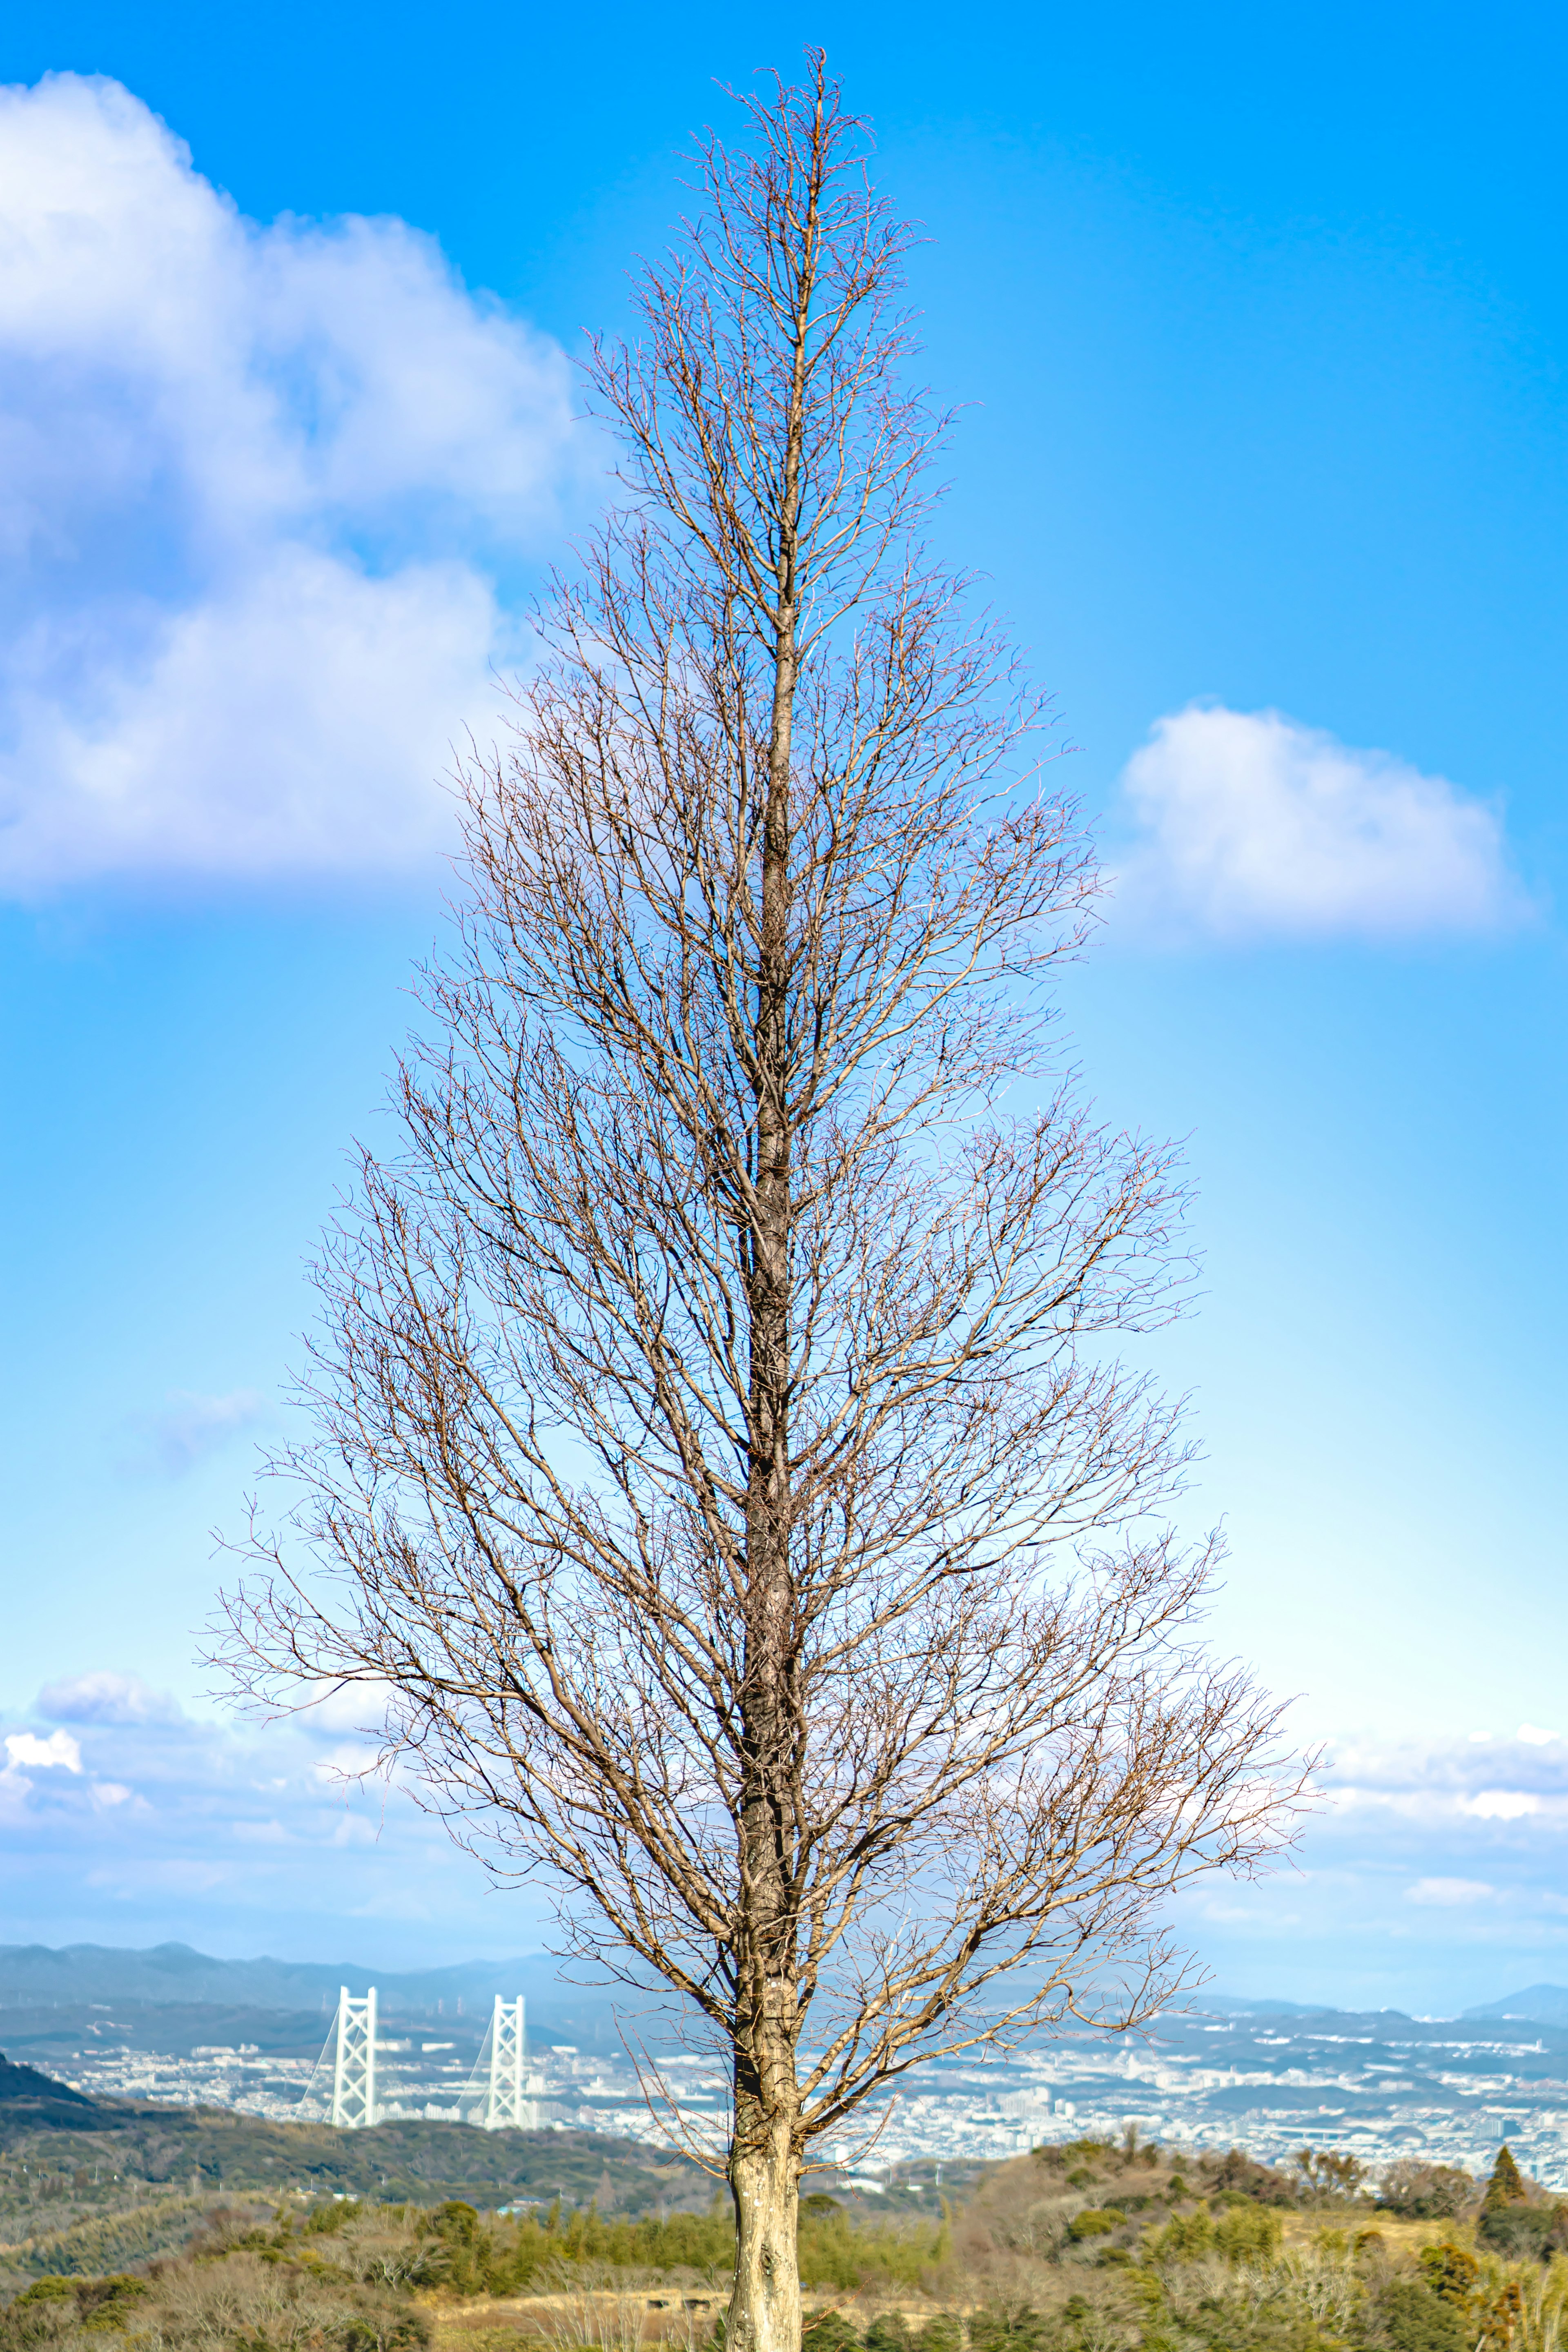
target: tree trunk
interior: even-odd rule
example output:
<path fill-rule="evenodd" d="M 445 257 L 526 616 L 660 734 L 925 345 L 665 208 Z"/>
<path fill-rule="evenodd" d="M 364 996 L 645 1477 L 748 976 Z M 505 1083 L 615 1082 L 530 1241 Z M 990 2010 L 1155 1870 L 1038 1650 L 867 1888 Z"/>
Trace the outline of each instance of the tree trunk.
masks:
<path fill-rule="evenodd" d="M 726 2332 L 727 2352 L 799 2352 L 802 2318 L 797 2246 L 800 2160 L 794 2145 L 795 2116 L 776 2110 L 765 2117 L 755 2102 L 744 2122 L 738 2101 L 731 2176 L 737 2234 L 734 2287 Z"/>
<path fill-rule="evenodd" d="M 754 1074 L 756 1111 L 755 1216 L 750 1266 L 750 1450 L 747 1507 L 747 1626 L 742 1719 L 745 1756 L 741 1826 L 743 1920 L 742 2004 L 751 2014 L 736 2046 L 734 2131 L 730 2168 L 737 2226 L 736 2273 L 726 2340 L 742 2352 L 800 2352 L 801 2311 L 796 2230 L 799 2184 L 796 1948 L 788 1834 L 798 1720 L 788 1417 L 791 1358 L 792 1147 L 788 1097 L 788 1017 L 793 716 L 798 678 L 796 578 L 807 328 L 816 268 L 816 190 L 807 212 L 797 279 L 795 332 L 778 527 L 773 705 L 763 829 Z"/>

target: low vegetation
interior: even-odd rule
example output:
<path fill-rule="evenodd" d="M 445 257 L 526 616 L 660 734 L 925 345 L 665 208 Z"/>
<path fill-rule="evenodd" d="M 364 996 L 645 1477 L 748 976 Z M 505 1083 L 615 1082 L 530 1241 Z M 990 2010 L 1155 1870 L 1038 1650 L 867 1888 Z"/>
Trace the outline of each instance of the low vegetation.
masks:
<path fill-rule="evenodd" d="M 804 2200 L 799 2246 L 809 2305 L 805 2352 L 1557 2352 L 1568 2336 L 1568 2210 L 1521 2174 L 1505 2148 L 1486 2187 L 1456 2168 L 1407 2159 L 1372 2181 L 1353 2158 L 1304 2148 L 1287 2166 L 1263 2166 L 1239 2151 L 1173 2155 L 1129 2137 L 1121 2146 L 1088 2139 L 991 2168 L 975 2194 L 941 2225 L 919 2216 L 865 2222 L 820 2192 Z M 484 2212 L 468 2200 L 395 2204 L 341 2199 L 310 2206 L 242 2201 L 215 2211 L 171 2200 L 0 2253 L 12 2266 L 10 2300 L 0 2315 L 0 2352 L 522 2352 L 528 2343 L 557 2352 L 722 2351 L 724 2294 L 734 2245 L 728 2203 L 640 2218 L 555 2203 L 542 2212 Z M 17 2258 L 52 2268 L 19 2276 Z"/>

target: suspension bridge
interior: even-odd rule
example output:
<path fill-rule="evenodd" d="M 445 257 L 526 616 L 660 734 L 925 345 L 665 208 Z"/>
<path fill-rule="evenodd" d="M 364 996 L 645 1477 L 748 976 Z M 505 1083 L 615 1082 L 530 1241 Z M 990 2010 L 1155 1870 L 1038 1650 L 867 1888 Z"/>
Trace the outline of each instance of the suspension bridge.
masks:
<path fill-rule="evenodd" d="M 361 2129 L 405 2115 L 444 2116 L 490 2130 L 537 2128 L 539 2102 L 531 2095 L 526 2071 L 525 2001 L 521 1996 L 510 2001 L 497 1994 L 483 2043 L 454 2110 L 438 2107 L 423 2096 L 412 2109 L 396 2097 L 397 2082 L 385 2083 L 380 2058 L 376 1988 L 356 1998 L 343 1986 L 331 2026 L 297 2109 L 300 2119 L 322 2121 L 342 2129 Z"/>

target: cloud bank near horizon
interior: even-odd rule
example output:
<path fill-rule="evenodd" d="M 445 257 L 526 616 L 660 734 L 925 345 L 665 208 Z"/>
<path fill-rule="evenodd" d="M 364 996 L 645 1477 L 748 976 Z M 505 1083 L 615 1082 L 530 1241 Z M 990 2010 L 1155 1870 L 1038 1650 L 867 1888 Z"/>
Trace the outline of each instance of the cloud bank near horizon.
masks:
<path fill-rule="evenodd" d="M 1510 1733 L 1449 1732 L 1427 1740 L 1348 1737 L 1331 1742 L 1321 1777 L 1322 1809 L 1307 1822 L 1297 1853 L 1286 1867 L 1243 1886 L 1206 1886 L 1182 1907 L 1180 1925 L 1228 1993 L 1443 2014 L 1502 1997 L 1536 1980 L 1568 1984 L 1568 1896 L 1562 1893 L 1568 1853 L 1568 1733 L 1524 1723 Z"/>
<path fill-rule="evenodd" d="M 184 1940 L 202 1948 L 278 1950 L 286 1958 L 320 1957 L 349 1938 L 374 1948 L 378 1964 L 420 1963 L 430 1951 L 528 1948 L 546 1914 L 530 1895 L 492 1891 L 481 1871 L 398 1786 L 351 1778 L 373 1760 L 351 1696 L 268 1726 L 194 1716 L 132 1674 L 100 1667 L 60 1676 L 40 1692 L 27 1720 L 0 1730 L 0 1854 L 7 1879 L 10 1941 L 136 1943 Z"/>
<path fill-rule="evenodd" d="M 342 1780 L 369 1759 L 353 1694 L 268 1727 L 194 1716 L 129 1673 L 99 1667 L 58 1677 L 25 1717 L 0 1727 L 0 1854 L 11 1893 L 11 1940 L 150 1945 L 174 1938 L 205 1949 L 318 1958 L 350 1941 L 380 1965 L 432 1965 L 481 1951 L 521 1950 L 549 1936 L 549 1906 L 541 1893 L 492 1891 L 479 1868 L 398 1788 Z M 1175 1925 L 1226 1993 L 1450 2013 L 1539 1980 L 1568 1981 L 1568 1737 L 1527 1724 L 1508 1736 L 1457 1734 L 1425 1742 L 1337 1741 L 1323 1771 L 1324 1808 L 1309 1822 L 1294 1864 L 1252 1883 L 1208 1882 L 1180 1906 Z"/>
<path fill-rule="evenodd" d="M 1354 749 L 1274 710 L 1243 713 L 1218 704 L 1194 703 L 1158 720 L 1122 773 L 1122 797 L 1138 830 L 1115 883 L 1115 918 L 1156 941 L 1350 939 L 1380 942 L 1500 933 L 1527 920 L 1533 909 L 1509 866 L 1499 811 L 1385 751 Z"/>
<path fill-rule="evenodd" d="M 29 900 L 75 883 L 130 877 L 258 877 L 398 873 L 425 863 L 451 833 L 440 782 L 455 739 L 495 706 L 491 667 L 514 644 L 492 577 L 556 528 L 557 499 L 574 463 L 566 361 L 557 346 L 461 285 L 434 241 L 396 218 L 252 224 L 195 169 L 187 148 L 118 82 L 62 74 L 0 92 L 0 454 L 16 496 L 0 528 L 9 586 L 0 614 L 0 894 Z"/>

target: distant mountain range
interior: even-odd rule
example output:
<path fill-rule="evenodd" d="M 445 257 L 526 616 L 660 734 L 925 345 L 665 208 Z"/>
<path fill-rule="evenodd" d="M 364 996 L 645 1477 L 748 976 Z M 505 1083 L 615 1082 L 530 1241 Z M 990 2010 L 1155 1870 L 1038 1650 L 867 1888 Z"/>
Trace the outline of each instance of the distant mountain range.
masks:
<path fill-rule="evenodd" d="M 1540 1983 L 1493 2002 L 1467 2009 L 1461 2013 L 1466 2021 L 1517 2019 L 1555 2025 L 1568 2025 L 1568 1988 Z"/>
<path fill-rule="evenodd" d="M 343 1985 L 357 1997 L 375 1984 L 381 2007 L 389 2013 L 465 2013 L 488 2012 L 495 1995 L 526 1998 L 531 2026 L 547 2033 L 606 2026 L 614 2011 L 638 2013 L 639 1996 L 623 1988 L 574 1984 L 563 1979 L 560 1961 L 542 1953 L 412 1972 L 380 1969 L 359 1963 L 288 1962 L 267 1957 L 239 1960 L 216 1959 L 179 1942 L 140 1950 L 81 1944 L 56 1949 L 40 1945 L 0 1946 L 0 2008 L 57 2004 L 61 2007 L 133 2001 L 159 2005 L 217 2004 L 292 2011 L 331 2011 Z"/>
<path fill-rule="evenodd" d="M 619 1987 L 573 1983 L 563 1977 L 560 1960 L 538 1952 L 499 1961 L 475 1961 L 424 1971 L 390 1971 L 358 1963 L 289 1962 L 268 1957 L 226 1961 L 172 1941 L 143 1951 L 81 1943 L 57 1949 L 37 1944 L 0 1946 L 0 2007 L 133 2002 L 159 2005 L 217 2004 L 267 2011 L 330 2013 L 343 1985 L 360 1997 L 374 1983 L 384 2012 L 413 2014 L 484 2015 L 498 1993 L 508 1999 L 524 1995 L 531 2030 L 596 2042 L 612 2031 L 615 2013 L 636 2017 L 667 2006 L 663 1997 Z M 1465 2021 L 1517 2019 L 1568 2027 L 1568 1988 L 1540 1983 L 1462 2012 Z M 1298 2017 L 1332 2012 L 1332 2004 L 1209 1997 L 1202 2005 L 1215 2015 Z"/>
<path fill-rule="evenodd" d="M 1301 2003 L 1280 2000 L 1248 2000 L 1213 1996 L 1205 1999 L 1201 2006 L 1214 2014 L 1246 2016 L 1302 2016 L 1342 2013 L 1324 2003 Z"/>
<path fill-rule="evenodd" d="M 1491 2002 L 1467 2008 L 1460 2013 L 1463 2021 L 1512 2020 L 1568 2027 L 1568 1988 L 1540 1983 Z M 1202 2005 L 1214 2013 L 1244 2016 L 1303 2016 L 1343 2013 L 1329 2004 L 1309 2004 L 1279 2000 L 1247 2000 L 1210 1997 Z M 1397 2014 L 1401 2012 L 1383 2011 L 1376 2014 Z"/>

